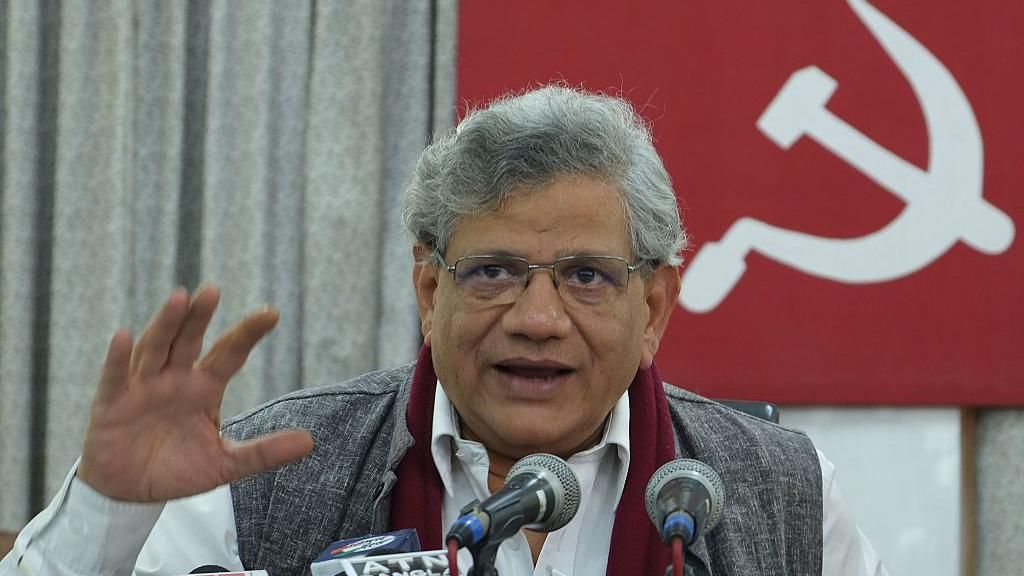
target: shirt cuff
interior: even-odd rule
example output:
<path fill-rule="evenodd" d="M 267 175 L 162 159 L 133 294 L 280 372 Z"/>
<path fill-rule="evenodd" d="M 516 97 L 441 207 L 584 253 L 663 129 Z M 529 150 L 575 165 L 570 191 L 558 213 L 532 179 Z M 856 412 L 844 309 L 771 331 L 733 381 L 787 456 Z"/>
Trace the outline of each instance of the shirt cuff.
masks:
<path fill-rule="evenodd" d="M 131 574 L 138 555 L 164 507 L 164 503 L 139 503 L 114 500 L 96 491 L 77 478 L 73 478 L 61 505 L 36 542 L 45 551 L 42 555 L 43 566 L 52 563 L 59 573 L 72 572 L 86 574 Z"/>

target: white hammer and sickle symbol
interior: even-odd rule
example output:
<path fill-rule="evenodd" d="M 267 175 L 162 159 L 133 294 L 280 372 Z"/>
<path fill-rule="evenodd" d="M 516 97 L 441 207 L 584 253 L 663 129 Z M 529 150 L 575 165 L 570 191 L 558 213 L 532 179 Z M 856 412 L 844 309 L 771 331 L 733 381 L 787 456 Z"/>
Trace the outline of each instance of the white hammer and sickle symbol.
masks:
<path fill-rule="evenodd" d="M 947 68 L 920 43 L 865 0 L 847 1 L 907 79 L 922 109 L 929 140 L 928 170 L 923 170 L 890 152 L 830 112 L 826 105 L 838 82 L 814 65 L 794 72 L 756 123 L 759 130 L 784 150 L 806 135 L 907 204 L 896 218 L 879 230 L 858 238 L 827 238 L 781 228 L 748 217 L 736 220 L 719 242 L 705 242 L 684 274 L 679 304 L 693 312 L 707 312 L 719 305 L 745 273 L 745 256 L 752 250 L 811 275 L 846 283 L 874 283 L 900 278 L 922 269 L 948 251 L 959 240 L 985 254 L 998 254 L 1008 249 L 1015 235 L 1014 221 L 983 198 L 983 147 L 979 127 L 967 98 Z"/>

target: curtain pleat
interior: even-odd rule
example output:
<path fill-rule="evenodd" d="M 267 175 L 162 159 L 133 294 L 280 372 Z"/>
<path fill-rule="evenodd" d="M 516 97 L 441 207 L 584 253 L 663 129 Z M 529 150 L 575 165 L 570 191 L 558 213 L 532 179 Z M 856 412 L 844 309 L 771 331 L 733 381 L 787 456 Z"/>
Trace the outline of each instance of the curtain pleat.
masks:
<path fill-rule="evenodd" d="M 131 266 L 131 198 L 129 183 L 132 137 L 129 110 L 133 79 L 131 61 L 131 17 L 127 2 L 80 3 L 68 2 L 61 5 L 56 122 L 56 155 L 52 229 L 53 237 L 51 286 L 40 286 L 35 298 L 49 297 L 49 344 L 45 440 L 46 495 L 54 494 L 69 463 L 78 452 L 96 380 L 110 334 L 128 319 Z"/>
<path fill-rule="evenodd" d="M 422 113 L 429 100 L 425 90 L 429 73 L 430 33 L 428 2 L 367 4 L 367 9 L 354 15 L 341 4 L 324 4 L 317 13 L 314 50 L 316 67 L 310 83 L 310 120 L 306 146 L 330 152 L 307 157 L 307 190 L 305 240 L 305 310 L 303 372 L 304 381 L 327 382 L 338 372 L 358 373 L 388 361 L 387 357 L 378 359 L 378 351 L 406 358 L 414 353 L 414 340 L 393 337 L 409 331 L 413 301 L 411 290 L 411 258 L 408 252 L 394 259 L 396 251 L 390 245 L 401 227 L 392 210 L 415 161 L 408 152 L 420 150 L 429 130 Z M 401 305 L 409 311 L 400 319 L 384 312 Z M 419 136 L 410 139 L 408 127 L 418 125 Z M 378 344 L 386 334 L 386 347 L 378 349 Z"/>
<path fill-rule="evenodd" d="M 100 366 L 111 334 L 120 325 L 138 334 L 174 285 L 220 284 L 223 300 L 206 342 L 266 302 L 281 308 L 281 324 L 259 347 L 229 388 L 222 413 L 234 414 L 293 389 L 338 381 L 372 369 L 413 360 L 420 338 L 411 281 L 411 242 L 402 234 L 398 212 L 400 194 L 430 133 L 453 122 L 456 2 L 334 1 L 119 0 L 106 2 L 9 0 L 2 4 L 3 78 L 3 150 L 0 233 L 0 477 L 0 530 L 16 530 L 52 496 L 77 456 Z"/>
<path fill-rule="evenodd" d="M 128 293 L 131 303 L 128 326 L 140 331 L 153 311 L 153 307 L 167 296 L 169 285 L 190 284 L 179 273 L 179 237 L 183 224 L 190 221 L 182 210 L 181 199 L 190 197 L 183 193 L 184 174 L 191 169 L 183 152 L 187 123 L 193 119 L 187 114 L 186 97 L 187 34 L 193 32 L 188 29 L 186 3 L 148 0 L 134 3 L 132 50 L 133 90 L 131 110 L 122 121 L 130 122 L 133 141 L 130 160 L 132 219 L 124 224 L 130 231 L 131 275 Z"/>
<path fill-rule="evenodd" d="M 41 234 L 37 220 L 39 210 L 36 191 L 39 139 L 36 111 L 39 107 L 38 74 L 41 38 L 41 14 L 36 2 L 11 2 L 3 5 L 3 32 L 5 43 L 2 61 L 2 120 L 3 136 L 2 181 L 0 189 L 0 334 L 0 480 L 6 489 L 0 490 L 0 527 L 17 527 L 28 517 L 31 479 L 33 390 L 38 387 L 33 383 L 34 321 L 36 282 L 38 264 L 36 256 Z"/>
<path fill-rule="evenodd" d="M 269 139 L 269 126 L 278 121 L 270 116 L 269 96 L 277 87 L 271 86 L 271 37 L 273 26 L 270 1 L 260 0 L 243 3 L 212 3 L 210 14 L 209 45 L 209 80 L 206 105 L 208 119 L 204 150 L 204 188 L 201 227 L 194 232 L 201 236 L 200 267 L 202 280 L 214 282 L 223 287 L 220 309 L 211 326 L 212 334 L 221 333 L 245 314 L 267 301 L 270 280 L 265 273 L 264 260 L 268 247 L 266 229 L 274 223 L 270 199 L 275 194 L 287 194 L 285 190 L 272 190 L 269 185 L 268 151 L 275 145 Z M 224 400 L 223 411 L 229 415 L 272 390 L 274 382 L 261 386 L 256 382 L 267 362 L 267 354 L 259 354 L 236 376 Z M 288 335 L 277 333 L 271 335 L 268 345 Z"/>
<path fill-rule="evenodd" d="M 265 227 L 266 245 L 262 271 L 267 279 L 266 301 L 280 308 L 282 313 L 276 336 L 269 340 L 261 371 L 264 397 L 275 396 L 282 383 L 302 382 L 302 367 L 303 285 L 304 265 L 303 252 L 304 204 L 306 196 L 306 136 L 308 116 L 308 87 L 312 66 L 312 23 L 315 16 L 312 2 L 299 2 L 292 4 L 273 3 L 272 20 L 276 23 L 272 37 L 270 72 L 269 117 L 268 139 L 276 144 L 267 150 L 267 187 L 278 192 L 269 197 L 269 226 Z"/>

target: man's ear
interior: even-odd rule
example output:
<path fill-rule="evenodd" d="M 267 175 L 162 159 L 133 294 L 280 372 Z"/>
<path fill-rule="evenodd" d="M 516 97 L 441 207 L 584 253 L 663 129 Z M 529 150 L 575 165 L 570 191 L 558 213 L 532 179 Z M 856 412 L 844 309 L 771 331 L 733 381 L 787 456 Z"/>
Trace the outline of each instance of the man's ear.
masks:
<path fill-rule="evenodd" d="M 435 296 L 438 283 L 438 268 L 432 262 L 432 249 L 417 243 L 413 248 L 414 261 L 413 274 L 413 282 L 417 297 L 419 314 L 421 319 L 421 330 L 425 346 L 430 346 L 433 313 L 435 305 Z"/>
<path fill-rule="evenodd" d="M 663 335 L 671 315 L 676 306 L 680 289 L 680 277 L 679 270 L 672 266 L 662 266 L 655 270 L 645 286 L 646 302 L 649 314 L 643 337 L 643 348 L 641 362 L 641 368 L 646 369 L 651 366 Z"/>

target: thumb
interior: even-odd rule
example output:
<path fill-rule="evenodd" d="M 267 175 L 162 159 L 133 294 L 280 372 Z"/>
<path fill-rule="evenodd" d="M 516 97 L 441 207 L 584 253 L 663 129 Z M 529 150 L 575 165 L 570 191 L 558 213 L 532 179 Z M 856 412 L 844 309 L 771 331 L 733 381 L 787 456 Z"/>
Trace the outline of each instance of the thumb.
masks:
<path fill-rule="evenodd" d="M 274 469 L 302 458 L 312 451 L 314 444 L 311 434 L 305 430 L 282 430 L 255 439 L 242 442 L 229 442 L 226 448 L 229 459 L 225 482 L 232 482 L 251 475 Z"/>

